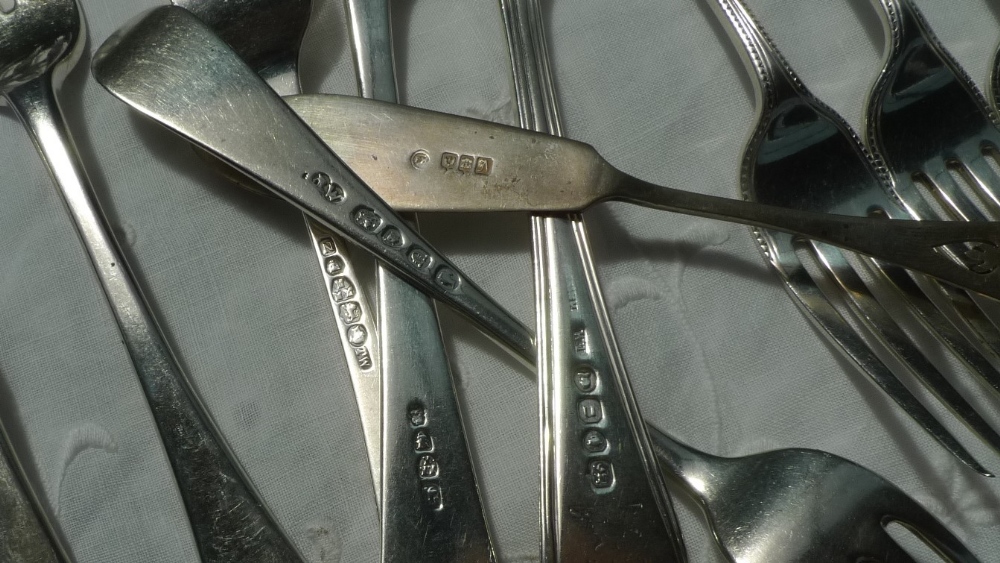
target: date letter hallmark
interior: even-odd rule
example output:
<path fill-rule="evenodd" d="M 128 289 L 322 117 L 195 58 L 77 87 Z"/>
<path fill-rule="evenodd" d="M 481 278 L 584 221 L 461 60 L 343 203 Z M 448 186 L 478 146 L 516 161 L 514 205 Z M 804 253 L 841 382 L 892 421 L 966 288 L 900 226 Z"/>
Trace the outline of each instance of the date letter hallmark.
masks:
<path fill-rule="evenodd" d="M 440 480 L 442 469 L 435 454 L 436 452 L 435 441 L 432 434 L 427 410 L 423 404 L 418 401 L 414 401 L 407 407 L 406 420 L 413 430 L 412 441 L 412 447 L 416 471 L 416 479 L 415 484 L 420 487 L 425 505 L 431 510 L 438 511 L 444 509 L 444 496 Z"/>
<path fill-rule="evenodd" d="M 453 170 L 465 174 L 473 173 L 477 175 L 489 176 L 493 172 L 494 160 L 490 157 L 444 152 L 441 157 L 441 168 L 446 171 Z"/>
<path fill-rule="evenodd" d="M 338 204 L 344 201 L 346 194 L 342 187 L 338 184 L 327 174 L 323 172 L 307 172 L 303 174 L 302 178 L 312 183 L 317 189 L 324 199 L 332 203 Z"/>

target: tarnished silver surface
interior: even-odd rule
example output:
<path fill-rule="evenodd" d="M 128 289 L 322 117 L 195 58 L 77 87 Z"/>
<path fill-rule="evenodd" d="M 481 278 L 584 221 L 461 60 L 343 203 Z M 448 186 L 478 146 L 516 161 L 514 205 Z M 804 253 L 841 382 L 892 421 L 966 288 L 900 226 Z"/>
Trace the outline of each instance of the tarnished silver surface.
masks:
<path fill-rule="evenodd" d="M 223 562 L 282 562 L 299 560 L 299 555 L 272 518 L 239 466 L 232 460 L 226 446 L 169 349 L 137 287 L 99 209 L 58 104 L 55 91 L 61 80 L 77 61 L 85 43 L 83 19 L 75 0 L 19 0 L 13 13 L 0 19 L 0 63 L 3 95 L 28 130 L 50 172 L 72 218 L 120 328 L 123 340 L 145 393 L 171 463 L 203 560 Z"/>
<path fill-rule="evenodd" d="M 784 207 L 867 217 L 875 211 L 895 220 L 906 216 L 893 197 L 890 186 L 846 122 L 816 98 L 805 87 L 740 0 L 719 0 L 711 3 L 740 52 L 749 72 L 753 75 L 759 115 L 757 125 L 746 148 L 741 169 L 741 186 L 745 198 Z M 954 387 L 950 384 L 873 295 L 841 250 L 825 244 L 804 245 L 788 234 L 755 229 L 755 235 L 765 257 L 799 307 L 821 330 L 853 360 L 870 378 L 948 450 L 981 473 L 989 473 L 914 396 L 878 354 L 891 358 L 906 379 L 916 376 L 991 446 L 1000 450 L 1000 437 Z M 996 372 L 958 332 L 947 330 L 949 323 L 909 276 L 899 268 L 873 259 L 867 262 L 877 282 L 905 292 L 916 309 L 939 324 L 941 332 L 978 362 L 984 372 Z M 858 321 L 860 334 L 837 310 L 822 289 L 824 278 Z M 801 259 L 803 252 L 819 267 L 811 272 Z"/>
<path fill-rule="evenodd" d="M 381 413 L 379 372 L 381 349 L 373 315 L 364 287 L 358 278 L 344 243 L 334 232 L 304 215 L 307 231 L 318 262 L 325 289 L 339 333 L 339 338 L 354 388 L 369 457 L 375 495 L 379 495 Z M 301 92 L 298 70 L 298 59 L 301 40 L 309 22 L 312 0 L 173 0 L 173 4 L 189 10 L 207 24 L 223 39 L 280 95 L 293 95 Z M 211 158 L 241 185 L 247 187 L 256 185 L 216 159 Z"/>
<path fill-rule="evenodd" d="M 564 217 L 540 216 L 532 218 L 538 345 L 541 481 L 540 517 L 541 531 L 540 554 L 541 561 L 634 562 L 686 561 L 686 554 L 673 508 L 657 464 L 613 334 L 594 265 L 582 216 L 575 214 Z M 522 127 L 561 135 L 561 125 L 552 81 L 539 4 L 533 0 L 501 1 Z M 539 184 L 537 190 L 558 189 L 557 185 Z"/>
<path fill-rule="evenodd" d="M 386 562 L 493 561 L 495 556 L 462 418 L 462 414 L 432 299 L 418 291 L 381 264 L 377 268 L 380 335 L 386 346 L 382 354 L 383 410 L 383 431 L 381 501 L 381 560 Z M 356 70 L 362 96 L 396 104 L 397 94 L 391 44 L 390 7 L 388 0 L 347 0 Z"/>
<path fill-rule="evenodd" d="M 5 429 L 0 424 L 0 561 L 7 563 L 68 563 L 72 560 L 61 544 L 45 514 L 39 505 L 39 501 L 24 474 L 23 469 L 12 447 Z"/>
<path fill-rule="evenodd" d="M 535 353 L 532 333 L 494 301 L 411 228 L 316 137 L 285 103 L 201 22 L 181 8 L 169 6 L 152 10 L 110 38 L 94 57 L 94 77 L 112 93 L 175 132 L 222 158 L 328 227 L 358 243 L 430 295 L 451 306 L 475 322 L 522 359 L 532 363 Z M 213 68 L 211 79 L 205 77 L 202 68 Z"/>
<path fill-rule="evenodd" d="M 884 259 L 992 297 L 1000 297 L 1000 269 L 994 269 L 993 250 L 1000 250 L 1000 233 L 991 225 L 946 221 L 915 221 L 861 217 L 812 212 L 688 192 L 651 184 L 616 170 L 587 144 L 474 119 L 341 96 L 307 96 L 305 101 L 289 99 L 289 103 L 339 153 L 345 145 L 336 138 L 350 138 L 349 144 L 362 143 L 366 152 L 346 150 L 345 162 L 371 183 L 388 204 L 400 210 L 497 211 L 563 211 L 581 209 L 600 200 L 619 200 L 665 210 L 779 230 Z M 964 263 L 957 262 L 936 249 L 968 242 L 973 243 Z M 511 183 L 525 187 L 514 197 L 509 190 Z M 529 186 L 554 185 L 552 193 Z M 476 153 L 489 156 L 490 162 L 478 163 Z M 378 162 L 367 172 L 364 161 Z M 477 174 L 477 166 L 491 174 Z"/>
<path fill-rule="evenodd" d="M 855 563 L 862 561 L 877 561 L 881 563 L 902 563 L 915 561 L 887 532 L 885 526 L 894 522 L 901 524 L 924 541 L 946 560 L 957 563 L 971 563 L 979 561 L 943 524 L 899 488 L 875 473 L 850 461 L 826 452 L 803 449 L 782 449 L 739 458 L 724 458 L 705 454 L 681 443 L 651 427 L 651 438 L 663 469 L 673 475 L 699 504 L 707 517 L 718 544 L 731 561 L 742 563 L 768 563 L 785 561 Z"/>

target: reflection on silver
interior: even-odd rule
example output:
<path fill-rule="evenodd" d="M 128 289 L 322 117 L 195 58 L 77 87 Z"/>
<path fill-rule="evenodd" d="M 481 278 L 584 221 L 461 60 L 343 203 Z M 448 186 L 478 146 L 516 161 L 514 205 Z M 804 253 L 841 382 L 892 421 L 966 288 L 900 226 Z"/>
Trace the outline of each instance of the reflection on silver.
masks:
<path fill-rule="evenodd" d="M 751 200 L 790 208 L 858 216 L 869 216 L 874 210 L 893 219 L 906 217 L 891 194 L 888 182 L 872 162 L 864 147 L 843 119 L 809 93 L 740 0 L 716 0 L 712 4 L 754 77 L 759 116 L 757 126 L 746 147 L 740 177 L 744 196 Z M 913 395 L 829 301 L 816 279 L 829 279 L 869 335 L 885 354 L 892 354 L 989 444 L 1000 450 L 1000 436 L 948 382 L 876 300 L 841 251 L 827 244 L 804 244 L 792 235 L 764 230 L 754 230 L 765 258 L 782 280 L 785 287 L 808 318 L 826 333 L 872 380 L 951 453 L 980 473 L 990 474 Z M 937 310 L 899 267 L 868 259 L 869 268 L 881 275 L 880 282 L 910 291 L 913 302 L 932 314 Z M 812 274 L 798 254 L 809 253 L 822 270 Z"/>
<path fill-rule="evenodd" d="M 196 18 L 180 8 L 170 6 L 153 9 L 108 40 L 95 55 L 93 68 L 96 80 L 115 95 L 177 133 L 218 156 L 320 222 L 362 246 L 424 292 L 463 313 L 525 361 L 532 364 L 535 353 L 532 332 L 502 308 L 427 242 L 336 157 L 274 92 Z M 327 189 L 308 180 L 318 173 L 327 174 L 345 194 L 337 203 L 326 200 Z M 205 67 L 214 69 L 213 80 L 205 80 L 201 72 Z M 399 233 L 387 241 L 381 238 L 390 228 Z"/>
<path fill-rule="evenodd" d="M 380 483 L 380 426 L 381 418 L 379 365 L 381 352 L 372 309 L 341 239 L 330 230 L 305 215 L 306 229 L 318 261 L 325 290 L 332 309 L 357 401 L 369 457 L 373 483 Z M 297 66 L 300 44 L 308 24 L 312 4 L 311 0 L 172 0 L 174 4 L 189 10 L 211 27 L 223 39 L 280 95 L 293 95 L 301 92 Z M 317 173 L 306 179 L 322 191 L 326 201 L 334 202 L 343 197 L 343 193 L 327 174 Z M 214 159 L 228 176 L 241 176 L 238 172 Z M 253 186 L 253 182 L 244 178 L 236 178 L 241 186 Z M 350 296 L 343 293 L 349 286 Z"/>
<path fill-rule="evenodd" d="M 19 0 L 13 12 L 0 18 L 0 66 L 3 70 L 0 90 L 25 125 L 50 172 L 80 235 L 119 327 L 124 342 L 145 393 L 175 475 L 203 561 L 283 562 L 300 560 L 296 550 L 279 529 L 238 465 L 231 459 L 229 451 L 171 353 L 135 283 L 92 194 L 88 180 L 56 100 L 55 87 L 78 60 L 86 38 L 82 15 L 75 0 Z"/>
<path fill-rule="evenodd" d="M 594 266 L 582 217 L 576 214 L 565 217 L 537 216 L 533 220 L 538 356 L 541 463 L 541 537 L 540 554 L 542 561 L 588 562 L 647 561 L 686 561 L 686 555 L 675 514 L 660 473 L 613 334 Z M 535 0 L 501 1 L 523 128 L 562 133 L 548 60 L 539 5 Z M 556 190 L 557 184 L 532 186 L 532 190 Z M 483 175 L 493 166 L 483 165 Z"/>
<path fill-rule="evenodd" d="M 388 268 L 378 265 L 379 328 L 382 334 L 383 430 L 381 500 L 381 560 L 385 562 L 414 563 L 448 561 L 493 561 L 495 557 L 462 419 L 462 415 L 432 300 L 393 274 Z M 353 49 L 361 95 L 395 104 L 397 97 L 391 42 L 389 2 L 385 0 L 348 0 Z"/>
<path fill-rule="evenodd" d="M 789 561 L 847 563 L 870 561 L 904 563 L 914 561 L 886 532 L 885 526 L 893 522 L 901 523 L 948 561 L 955 563 L 973 563 L 979 560 L 931 514 L 894 485 L 867 469 L 840 457 L 816 450 L 784 449 L 738 458 L 722 458 L 699 452 L 650 427 L 650 436 L 664 470 L 673 476 L 702 507 L 719 546 L 730 560 L 742 563 L 768 563 Z"/>
<path fill-rule="evenodd" d="M 992 254 L 991 248 L 1000 249 L 1000 235 L 992 225 L 951 221 L 909 221 L 805 211 L 694 193 L 653 185 L 616 170 L 587 144 L 480 120 L 350 97 L 326 95 L 291 98 L 287 101 L 361 178 L 371 183 L 388 204 L 400 210 L 493 211 L 562 211 L 582 209 L 598 201 L 619 200 L 665 210 L 779 230 L 888 260 L 991 296 L 1000 296 L 1000 270 L 980 267 L 970 254 L 965 262 L 958 262 L 936 250 L 942 246 L 969 241 L 1000 264 L 1000 254 Z M 413 167 L 410 158 L 417 149 L 429 153 L 427 165 Z M 815 143 L 829 138 L 830 130 L 814 130 L 805 138 Z M 781 133 L 793 133 L 796 115 L 790 115 Z M 771 160 L 789 149 L 769 146 Z M 476 161 L 486 158 L 491 162 L 482 164 L 482 173 L 476 173 Z M 469 172 L 460 171 L 462 157 L 467 157 Z M 531 189 L 541 185 L 556 185 L 558 190 Z M 814 190 L 823 186 L 801 184 L 801 190 Z"/>

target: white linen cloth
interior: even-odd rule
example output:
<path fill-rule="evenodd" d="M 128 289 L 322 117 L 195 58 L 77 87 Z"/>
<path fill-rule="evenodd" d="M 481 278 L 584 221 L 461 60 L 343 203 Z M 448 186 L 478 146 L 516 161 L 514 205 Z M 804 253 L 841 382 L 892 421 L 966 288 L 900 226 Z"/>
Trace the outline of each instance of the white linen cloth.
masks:
<path fill-rule="evenodd" d="M 310 561 L 370 562 L 378 559 L 378 520 L 356 408 L 321 280 L 299 213 L 283 203 L 233 189 L 203 166 L 184 143 L 106 93 L 89 75 L 90 53 L 113 32 L 156 0 L 81 0 L 91 29 L 89 50 L 60 97 L 98 196 L 172 346 L 243 465 L 289 535 Z M 811 447 L 845 456 L 889 478 L 943 520 L 983 561 L 1000 561 L 1000 481 L 982 478 L 953 459 L 811 327 L 764 264 L 746 227 L 616 204 L 598 205 L 586 214 L 613 323 L 645 418 L 705 452 L 734 456 L 783 447 Z M 0 264 L 0 413 L 78 563 L 195 562 L 198 557 L 166 457 L 102 292 L 48 175 L 17 120 L 7 108 L 0 119 Z M 567 136 L 591 143 L 615 165 L 644 179 L 699 192 L 736 197 L 739 158 L 754 121 L 751 81 L 706 0 L 551 0 L 544 2 L 557 85 Z M 537 561 L 537 391 L 522 367 L 453 313 L 442 314 L 500 559 L 506 562 Z M 411 105 L 515 124 L 516 118 L 504 33 L 496 0 L 423 0 L 393 3 L 400 99 Z M 859 128 L 868 89 L 879 70 L 883 39 L 876 13 L 866 1 L 753 0 L 748 4 L 809 87 Z M 523 321 L 534 327 L 529 225 L 525 215 L 423 215 L 426 236 Z M 1000 11 L 985 0 L 917 0 L 936 32 L 983 88 L 1000 33 Z M 317 0 L 301 66 L 305 92 L 356 93 L 341 0 Z M 675 494 L 690 557 L 696 563 L 721 561 L 695 505 Z M 987 467 L 1000 472 L 1000 458 L 944 413 L 949 425 Z M 991 420 L 997 421 L 997 399 L 972 384 Z"/>

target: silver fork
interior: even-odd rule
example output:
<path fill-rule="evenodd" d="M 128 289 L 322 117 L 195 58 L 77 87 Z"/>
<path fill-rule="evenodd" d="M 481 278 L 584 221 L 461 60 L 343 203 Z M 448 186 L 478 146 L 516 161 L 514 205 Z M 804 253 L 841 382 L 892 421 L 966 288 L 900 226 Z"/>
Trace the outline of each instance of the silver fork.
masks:
<path fill-rule="evenodd" d="M 783 206 L 849 215 L 867 215 L 876 209 L 894 219 L 906 216 L 895 203 L 884 175 L 876 168 L 862 144 L 843 119 L 809 93 L 740 0 L 719 0 L 711 3 L 733 38 L 754 77 L 759 116 L 758 124 L 746 148 L 741 169 L 741 186 L 745 198 Z M 1000 452 L 1000 437 L 941 374 L 877 300 L 841 250 L 822 243 L 802 244 L 794 236 L 755 228 L 754 232 L 767 262 L 772 266 L 801 310 L 884 391 L 953 455 L 983 475 L 992 475 L 976 461 L 949 431 L 920 403 L 867 343 L 872 342 L 882 353 L 894 356 L 898 363 L 915 376 L 987 443 Z M 866 263 L 886 283 L 910 290 L 923 313 L 940 319 L 940 313 L 899 269 L 886 267 L 870 259 Z M 832 303 L 844 301 L 865 336 L 854 329 Z M 987 361 L 981 360 L 976 365 L 996 381 L 1000 379 Z M 975 359 L 979 353 L 967 345 L 962 352 Z M 965 338 L 949 332 L 950 339 L 961 345 Z M 833 292 L 833 302 L 820 288 L 825 286 Z M 812 256 L 803 262 L 800 253 Z"/>
<path fill-rule="evenodd" d="M 869 96 L 865 126 L 868 145 L 885 166 L 899 200 L 911 217 L 919 219 L 996 220 L 1000 215 L 1000 181 L 989 161 L 996 161 L 1000 143 L 1000 130 L 985 98 L 971 79 L 939 41 L 918 9 L 908 0 L 871 0 L 883 24 L 886 43 L 883 68 Z M 949 315 L 950 323 L 920 315 L 926 325 L 940 329 L 941 339 L 950 344 L 953 339 L 944 332 L 961 330 L 982 352 L 996 361 L 1000 352 L 1000 336 L 995 325 L 998 310 L 994 301 L 927 280 L 923 285 L 940 296 L 939 300 L 961 311 L 962 315 Z M 989 266 L 976 263 L 987 257 L 958 247 L 951 252 L 981 269 Z M 984 371 L 973 362 L 970 366 L 993 388 L 1000 390 L 1000 378 L 995 371 Z M 973 356 L 956 350 L 959 356 L 965 359 Z"/>
<path fill-rule="evenodd" d="M 221 562 L 246 561 L 259 562 L 298 561 L 302 558 L 278 526 L 231 453 L 170 350 L 153 317 L 99 207 L 58 104 L 56 92 L 67 72 L 80 59 L 86 36 L 83 17 L 75 0 L 19 0 L 11 13 L 0 15 L 0 92 L 25 125 L 62 196 L 109 303 L 149 405 L 169 459 L 203 560 Z"/>
<path fill-rule="evenodd" d="M 687 557 L 676 519 L 612 331 L 594 265 L 582 215 L 540 216 L 532 217 L 537 326 L 539 402 L 541 425 L 541 560 L 602 562 L 627 561 L 686 561 Z M 532 0 L 500 0 L 510 52 L 521 127 L 560 135 L 561 128 L 538 1 Z"/>
<path fill-rule="evenodd" d="M 376 498 L 379 494 L 381 441 L 381 387 L 380 383 L 381 349 L 371 307 L 341 238 L 317 222 L 303 216 L 325 285 L 354 389 L 368 453 Z M 191 11 L 214 30 L 280 95 L 301 94 L 298 66 L 299 48 L 311 16 L 312 0 L 171 0 L 174 4 Z M 213 158 L 207 157 L 222 173 L 244 187 L 257 191 L 262 190 L 230 167 Z"/>

